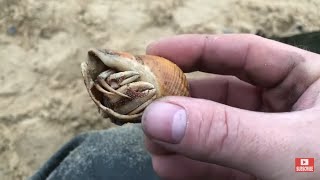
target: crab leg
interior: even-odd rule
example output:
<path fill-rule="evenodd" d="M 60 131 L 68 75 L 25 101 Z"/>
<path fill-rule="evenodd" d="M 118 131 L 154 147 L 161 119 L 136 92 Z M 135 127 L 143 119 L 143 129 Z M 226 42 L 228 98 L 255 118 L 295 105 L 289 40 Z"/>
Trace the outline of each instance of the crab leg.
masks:
<path fill-rule="evenodd" d="M 105 88 L 110 91 L 123 97 L 130 98 L 130 97 L 126 95 L 115 90 L 105 82 L 105 79 L 111 75 L 111 74 L 115 72 L 112 70 L 108 70 L 106 71 L 105 71 L 99 74 L 97 78 L 98 82 Z"/>
<path fill-rule="evenodd" d="M 153 102 L 153 101 L 156 97 L 156 95 L 153 96 L 153 97 L 138 107 L 134 110 L 127 114 L 129 115 L 136 114 L 143 110 L 144 110 L 145 106 L 146 107 Z"/>
<path fill-rule="evenodd" d="M 117 105 L 114 109 L 115 111 L 120 113 L 123 114 L 127 114 L 131 112 L 140 107 L 140 106 L 154 97 L 156 93 L 156 90 L 152 84 L 145 82 L 135 82 L 122 86 L 123 87 L 119 88 L 119 91 L 124 91 L 124 93 L 130 96 L 132 100 L 126 103 L 127 104 L 122 104 L 120 108 L 118 108 Z"/>
<path fill-rule="evenodd" d="M 112 74 L 108 77 L 107 81 L 113 89 L 114 88 L 118 88 L 123 85 L 128 84 L 135 81 L 136 80 L 140 77 L 139 73 L 135 71 L 123 71 L 125 72 L 120 72 Z"/>

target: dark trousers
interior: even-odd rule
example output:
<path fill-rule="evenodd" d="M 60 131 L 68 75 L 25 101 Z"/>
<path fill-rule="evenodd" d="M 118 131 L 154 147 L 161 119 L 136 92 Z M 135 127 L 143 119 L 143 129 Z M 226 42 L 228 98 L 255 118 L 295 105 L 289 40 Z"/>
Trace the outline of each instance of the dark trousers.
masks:
<path fill-rule="evenodd" d="M 30 179 L 33 180 L 57 180 L 55 179 L 64 180 L 62 179 L 71 180 L 120 180 L 124 179 L 141 180 L 151 180 L 160 179 L 153 170 L 150 156 L 144 147 L 143 140 L 143 133 L 140 124 L 130 124 L 102 131 L 95 131 L 79 135 L 67 143 L 46 162 Z"/>

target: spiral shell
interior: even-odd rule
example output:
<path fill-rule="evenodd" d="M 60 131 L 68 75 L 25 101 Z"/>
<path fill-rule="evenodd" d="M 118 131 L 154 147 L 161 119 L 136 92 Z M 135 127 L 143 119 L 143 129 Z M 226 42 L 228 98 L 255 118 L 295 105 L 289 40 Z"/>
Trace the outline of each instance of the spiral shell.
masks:
<path fill-rule="evenodd" d="M 98 107 L 103 117 L 108 117 L 120 123 L 133 122 L 140 122 L 141 117 L 144 110 L 150 103 L 156 99 L 166 96 L 189 96 L 189 86 L 185 75 L 179 67 L 170 61 L 162 57 L 147 55 L 134 55 L 127 53 L 102 49 L 90 49 L 88 52 L 88 57 L 87 61 L 81 64 L 82 73 L 85 85 L 91 98 Z"/>

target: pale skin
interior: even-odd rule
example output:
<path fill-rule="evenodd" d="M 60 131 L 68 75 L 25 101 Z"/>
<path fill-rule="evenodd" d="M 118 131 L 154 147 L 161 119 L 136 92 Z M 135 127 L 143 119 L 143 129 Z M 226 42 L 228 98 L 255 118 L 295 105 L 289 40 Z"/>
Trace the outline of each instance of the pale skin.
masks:
<path fill-rule="evenodd" d="M 166 58 L 176 63 L 185 73 L 197 70 L 220 75 L 198 80 L 190 81 L 191 97 L 166 97 L 153 103 L 145 110 L 142 120 L 142 124 L 146 137 L 145 146 L 151 154 L 153 166 L 157 174 L 164 179 L 232 179 L 242 180 L 253 179 L 284 179 L 320 179 L 319 169 L 320 165 L 319 157 L 320 151 L 320 55 L 304 50 L 253 35 L 235 34 L 231 35 L 182 35 L 162 39 L 149 45 L 147 49 L 147 54 L 158 55 Z M 315 157 L 315 173 L 295 173 L 295 157 Z"/>

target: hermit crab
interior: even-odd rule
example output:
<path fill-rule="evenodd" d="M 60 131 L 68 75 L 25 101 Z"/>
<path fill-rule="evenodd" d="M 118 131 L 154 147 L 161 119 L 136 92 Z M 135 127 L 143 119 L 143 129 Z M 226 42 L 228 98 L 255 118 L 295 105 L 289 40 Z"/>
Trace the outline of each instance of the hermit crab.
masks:
<path fill-rule="evenodd" d="M 167 59 L 158 56 L 144 55 L 133 55 L 129 53 L 109 50 L 105 49 L 90 49 L 88 52 L 88 56 L 87 61 L 82 63 L 81 66 L 82 73 L 87 90 L 91 98 L 97 106 L 102 116 L 110 118 L 114 123 L 121 124 L 129 122 L 140 122 L 144 110 L 150 103 L 159 98 L 166 96 L 189 96 L 189 87 L 185 75 L 179 67 Z"/>

